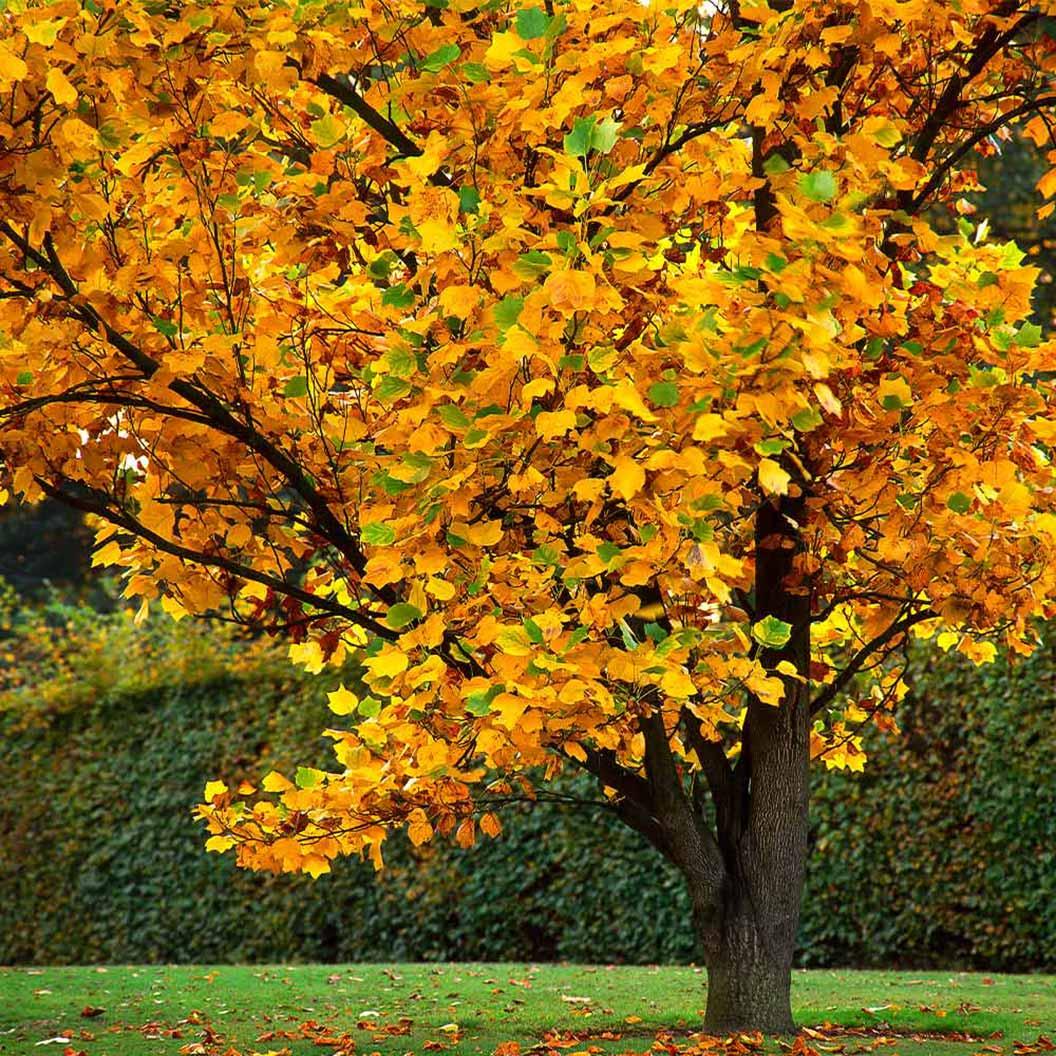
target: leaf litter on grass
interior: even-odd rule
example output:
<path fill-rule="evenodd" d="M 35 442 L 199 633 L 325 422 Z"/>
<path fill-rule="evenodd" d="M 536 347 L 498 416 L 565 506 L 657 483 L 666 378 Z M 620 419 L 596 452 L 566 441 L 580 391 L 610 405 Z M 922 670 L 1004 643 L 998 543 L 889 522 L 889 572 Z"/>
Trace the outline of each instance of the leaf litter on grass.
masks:
<path fill-rule="evenodd" d="M 1056 1051 L 1056 1043 L 1044 1034 L 1031 1041 L 1013 1041 L 1011 1048 L 995 1043 L 998 1038 L 977 1036 L 963 1031 L 900 1031 L 878 1026 L 850 1027 L 825 1024 L 820 1027 L 804 1027 L 792 1038 L 767 1039 L 760 1033 L 707 1034 L 700 1032 L 663 1030 L 651 1034 L 608 1030 L 555 1030 L 545 1032 L 537 1044 L 525 1045 L 513 1040 L 496 1045 L 493 1056 L 752 1056 L 852 1056 L 886 1050 L 897 1056 L 899 1043 L 952 1043 L 977 1046 L 974 1056 L 1045 1056 Z M 193 1014 L 172 1028 L 151 1021 L 137 1028 L 115 1025 L 106 1029 L 109 1034 L 136 1030 L 145 1040 L 182 1039 L 187 1028 L 196 1029 L 197 1038 L 179 1047 L 179 1056 L 293 1056 L 289 1043 L 308 1043 L 327 1052 L 327 1056 L 353 1056 L 361 1051 L 354 1034 L 314 1020 L 306 1020 L 293 1029 L 275 1029 L 262 1032 L 254 1042 L 269 1047 L 242 1049 L 231 1045 L 198 1014 Z M 402 1016 L 396 1023 L 384 1024 L 362 1019 L 356 1023 L 356 1031 L 369 1034 L 370 1043 L 410 1035 L 414 1021 Z M 91 1056 L 78 1044 L 97 1040 L 90 1031 L 59 1033 L 36 1045 L 66 1044 L 61 1056 Z M 441 1038 L 426 1040 L 419 1048 L 426 1052 L 456 1051 L 464 1037 L 455 1023 L 439 1028 Z M 611 1046 L 624 1042 L 638 1042 L 629 1047 L 614 1050 Z M 414 1048 L 403 1056 L 416 1056 Z"/>

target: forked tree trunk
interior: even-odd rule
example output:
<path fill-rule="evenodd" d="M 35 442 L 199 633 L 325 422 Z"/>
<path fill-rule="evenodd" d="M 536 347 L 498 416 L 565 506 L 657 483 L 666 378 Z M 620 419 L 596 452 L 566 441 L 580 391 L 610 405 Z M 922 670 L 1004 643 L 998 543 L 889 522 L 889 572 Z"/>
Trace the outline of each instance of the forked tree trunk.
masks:
<path fill-rule="evenodd" d="M 742 743 L 742 757 L 727 783 L 712 788 L 717 818 L 717 840 L 723 863 L 723 879 L 709 907 L 697 912 L 697 928 L 708 971 L 709 984 L 705 1027 L 712 1031 L 751 1030 L 780 1034 L 794 1030 L 790 999 L 791 973 L 807 859 L 808 821 L 810 700 L 808 688 L 810 599 L 794 574 L 794 556 L 798 548 L 797 528 L 803 514 L 803 500 L 786 499 L 779 504 L 767 505 L 757 514 L 756 614 L 775 616 L 793 627 L 791 640 L 781 650 L 763 650 L 760 658 L 769 671 L 785 660 L 801 677 L 785 679 L 785 696 L 779 708 L 753 699 L 749 703 Z M 706 892 L 695 892 L 694 905 L 707 907 Z M 697 882 L 687 873 L 691 888 Z"/>
<path fill-rule="evenodd" d="M 810 583 L 797 564 L 806 505 L 804 494 L 764 502 L 756 514 L 754 620 L 772 617 L 791 629 L 787 642 L 780 647 L 761 648 L 755 657 L 769 677 L 781 677 L 785 695 L 778 706 L 749 695 L 738 755 L 732 764 L 723 745 L 708 739 L 698 715 L 685 707 L 678 722 L 701 767 L 686 787 L 686 775 L 670 746 L 671 731 L 660 707 L 644 712 L 639 720 L 644 743 L 645 776 L 623 770 L 613 752 L 589 749 L 585 765 L 605 787 L 617 790 L 616 808 L 625 822 L 643 835 L 683 873 L 691 896 L 695 926 L 709 978 L 705 1029 L 716 1032 L 749 1030 L 783 1034 L 794 1030 L 790 1001 L 791 973 L 807 854 L 810 709 Z"/>

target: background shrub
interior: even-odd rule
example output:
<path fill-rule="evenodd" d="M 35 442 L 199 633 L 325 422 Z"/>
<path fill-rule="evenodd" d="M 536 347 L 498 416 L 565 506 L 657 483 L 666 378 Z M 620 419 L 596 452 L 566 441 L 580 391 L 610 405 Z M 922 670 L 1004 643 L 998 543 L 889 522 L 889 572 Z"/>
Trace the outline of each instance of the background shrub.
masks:
<path fill-rule="evenodd" d="M 8 608 L 0 733 L 0 963 L 211 962 L 251 960 L 516 959 L 647 962 L 686 961 L 694 957 L 687 902 L 678 875 L 603 810 L 587 805 L 516 807 L 504 812 L 505 835 L 464 852 L 442 843 L 415 851 L 399 837 L 389 842 L 383 874 L 358 861 L 340 861 L 329 878 L 270 877 L 236 871 L 226 856 L 207 855 L 190 811 L 207 779 L 222 775 L 230 781 L 300 764 L 328 765 L 326 691 L 336 679 L 301 676 L 269 642 L 244 642 L 216 627 L 159 619 L 137 629 L 127 616 L 54 603 L 42 609 Z M 1056 966 L 1056 810 L 1054 800 L 1056 661 L 1048 649 L 1011 672 L 1001 663 L 983 670 L 928 655 L 917 665 L 914 693 L 901 709 L 902 734 L 891 743 L 874 737 L 865 774 L 817 774 L 811 863 L 801 933 L 801 961 L 810 965 L 967 966 L 1025 970 Z M 569 797 L 596 798 L 588 782 L 568 779 L 559 790 Z"/>

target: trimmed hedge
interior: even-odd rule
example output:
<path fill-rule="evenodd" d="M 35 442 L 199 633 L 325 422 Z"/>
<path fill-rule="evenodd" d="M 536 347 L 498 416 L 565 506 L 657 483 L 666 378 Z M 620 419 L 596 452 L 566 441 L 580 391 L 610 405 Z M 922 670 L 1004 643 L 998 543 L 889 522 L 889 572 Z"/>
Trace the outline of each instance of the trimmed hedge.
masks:
<path fill-rule="evenodd" d="M 7 688 L 0 696 L 0 891 L 0 963 L 319 961 L 442 959 L 679 962 L 695 956 L 687 903 L 678 875 L 606 813 L 590 807 L 518 807 L 504 814 L 505 835 L 465 852 L 443 843 L 416 850 L 397 837 L 387 846 L 385 872 L 348 860 L 320 880 L 247 874 L 234 869 L 226 856 L 207 855 L 190 812 L 207 778 L 251 776 L 295 763 L 327 765 L 325 680 L 303 678 L 267 643 L 244 644 L 212 628 L 160 620 L 136 631 L 125 617 L 55 609 L 9 641 Z M 865 775 L 818 774 L 814 826 L 815 848 L 804 907 L 800 958 L 810 965 L 934 965 L 1026 970 L 1056 965 L 1056 808 L 1054 798 L 1056 659 L 1050 649 L 1010 673 L 1001 665 L 979 670 L 946 659 L 919 673 L 917 693 L 904 706 L 899 744 L 874 744 Z M 593 799 L 589 785 L 569 780 L 564 791 Z"/>

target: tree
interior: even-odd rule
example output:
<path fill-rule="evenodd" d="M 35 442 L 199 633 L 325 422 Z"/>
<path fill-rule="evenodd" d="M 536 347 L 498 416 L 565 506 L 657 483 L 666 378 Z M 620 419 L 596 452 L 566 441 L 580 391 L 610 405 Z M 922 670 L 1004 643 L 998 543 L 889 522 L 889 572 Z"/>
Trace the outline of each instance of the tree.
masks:
<path fill-rule="evenodd" d="M 380 855 L 386 831 L 405 824 L 412 840 L 498 834 L 497 808 L 571 766 L 593 774 L 612 810 L 683 871 L 709 980 L 707 1026 L 790 1029 L 789 980 L 806 852 L 809 759 L 859 769 L 863 725 L 892 727 L 902 645 L 915 633 L 984 662 L 1001 650 L 1029 653 L 1056 586 L 1051 363 L 1054 349 L 1029 318 L 1035 268 L 962 216 L 951 234 L 934 230 L 927 209 L 957 210 L 974 150 L 1000 144 L 1013 127 L 1047 150 L 1055 49 L 1045 4 L 874 0 L 852 4 L 544 0 L 543 6 L 438 2 L 12 0 L 0 15 L 3 477 L 22 502 L 54 497 L 97 518 L 96 562 L 124 570 L 127 595 L 180 615 L 209 613 L 289 637 L 291 658 L 315 672 L 351 662 L 363 685 L 331 693 L 337 770 L 266 775 L 260 789 L 210 782 L 200 809 L 215 849 L 251 868 L 325 873 L 339 854 Z"/>

